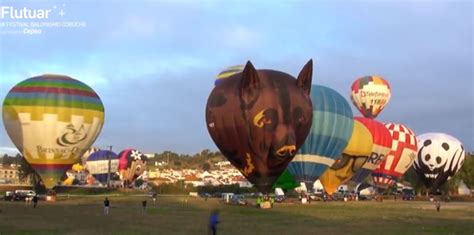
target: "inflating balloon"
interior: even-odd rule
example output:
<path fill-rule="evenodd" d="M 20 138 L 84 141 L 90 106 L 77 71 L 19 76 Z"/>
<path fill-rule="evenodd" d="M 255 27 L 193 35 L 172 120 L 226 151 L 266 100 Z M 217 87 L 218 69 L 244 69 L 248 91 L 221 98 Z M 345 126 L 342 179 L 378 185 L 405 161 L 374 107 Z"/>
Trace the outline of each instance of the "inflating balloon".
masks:
<path fill-rule="evenodd" d="M 206 108 L 206 121 L 208 130 L 214 142 L 227 159 L 260 191 L 266 193 L 270 192 L 274 183 L 286 168 L 307 136 L 311 125 L 312 117 L 311 101 L 309 95 L 311 87 L 312 69 L 312 60 L 304 66 L 297 79 L 288 74 L 272 70 L 256 70 L 250 62 L 247 63 L 242 73 L 235 74 L 223 80 L 221 84 L 214 88 L 209 97 Z"/>
<path fill-rule="evenodd" d="M 379 76 L 366 76 L 356 80 L 352 85 L 351 94 L 351 99 L 353 103 L 361 113 L 364 117 L 374 119 L 382 111 L 389 101 L 391 96 L 391 90 L 390 86 L 386 80 Z"/>
<path fill-rule="evenodd" d="M 86 167 L 90 174 L 101 183 L 107 183 L 107 178 L 112 176 L 108 176 L 109 170 L 109 158 L 110 160 L 110 175 L 114 174 L 118 171 L 119 159 L 117 154 L 111 151 L 105 150 L 100 150 L 91 154 L 88 158 L 86 162 Z"/>
<path fill-rule="evenodd" d="M 336 191 L 338 186 L 348 181 L 362 166 L 366 161 L 372 150 L 373 146 L 373 141 L 371 132 L 363 124 L 357 120 L 354 120 L 354 126 L 352 134 L 347 146 L 344 150 L 341 158 L 337 160 L 334 164 L 323 173 L 319 179 L 325 190 L 330 196 Z"/>
<path fill-rule="evenodd" d="M 142 174 L 143 174 L 146 169 L 147 157 L 137 150 L 133 149 L 128 149 L 121 151 L 118 155 L 119 161 L 119 165 L 118 167 L 120 179 L 125 182 L 125 186 L 131 186 L 131 183 Z"/>
<path fill-rule="evenodd" d="M 353 115 L 349 104 L 344 97 L 334 90 L 327 87 L 317 85 L 313 85 L 311 89 L 311 97 L 313 108 L 313 120 L 310 132 L 298 153 L 288 166 L 288 170 L 294 177 L 296 181 L 304 183 L 308 190 L 312 189 L 314 183 L 325 170 L 334 163 L 336 158 L 340 157 L 342 152 L 347 145 L 352 133 L 353 127 Z"/>
<path fill-rule="evenodd" d="M 429 187 L 433 193 L 460 170 L 464 162 L 465 156 L 465 151 L 462 143 L 457 139 L 447 134 L 441 133 L 428 133 L 417 136 L 418 144 L 418 153 L 413 166 L 415 170 L 428 189 Z"/>
<path fill-rule="evenodd" d="M 392 145 L 391 150 L 384 160 L 372 173 L 372 177 L 376 187 L 380 190 L 384 190 L 388 188 L 396 182 L 412 165 L 415 159 L 417 150 L 417 141 L 414 132 L 404 125 L 391 123 L 385 124 L 392 137 Z"/>
<path fill-rule="evenodd" d="M 299 186 L 299 185 L 295 180 L 293 176 L 287 171 L 289 170 L 285 170 L 280 176 L 274 184 L 272 188 L 274 189 L 279 188 L 280 188 L 284 190 L 290 190 L 295 188 Z"/>
<path fill-rule="evenodd" d="M 104 108 L 98 95 L 87 85 L 70 77 L 59 75 L 44 75 L 24 80 L 12 88 L 5 98 L 3 106 L 3 121 L 8 134 L 15 145 L 35 171 L 39 174 L 45 186 L 49 189 L 55 186 L 64 174 L 74 163 L 79 162 L 80 158 L 96 139 L 103 125 L 104 115 Z"/>
<path fill-rule="evenodd" d="M 352 178 L 351 181 L 357 184 L 362 182 L 365 178 L 371 174 L 385 158 L 385 157 L 390 151 L 392 143 L 392 138 L 388 130 L 385 125 L 375 120 L 361 117 L 355 117 L 354 119 L 360 122 L 371 132 L 374 144 L 371 153 L 366 162 L 355 174 Z"/>
<path fill-rule="evenodd" d="M 244 67 L 243 65 L 234 65 L 236 66 L 231 66 L 220 72 L 217 76 L 215 81 L 215 85 L 216 85 L 220 84 L 223 80 L 235 74 L 240 73 L 243 71 Z"/>

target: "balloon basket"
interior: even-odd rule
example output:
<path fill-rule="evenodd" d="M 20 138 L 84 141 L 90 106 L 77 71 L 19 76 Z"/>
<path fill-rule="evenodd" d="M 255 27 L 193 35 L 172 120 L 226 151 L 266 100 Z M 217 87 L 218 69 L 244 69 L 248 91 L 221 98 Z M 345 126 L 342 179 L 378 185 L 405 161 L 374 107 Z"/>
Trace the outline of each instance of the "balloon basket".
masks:
<path fill-rule="evenodd" d="M 261 202 L 260 205 L 260 209 L 268 209 L 272 208 L 272 203 L 269 201 L 263 201 L 265 202 Z"/>
<path fill-rule="evenodd" d="M 46 197 L 46 201 L 53 202 L 55 202 L 57 198 L 56 199 L 56 195 L 47 195 Z"/>

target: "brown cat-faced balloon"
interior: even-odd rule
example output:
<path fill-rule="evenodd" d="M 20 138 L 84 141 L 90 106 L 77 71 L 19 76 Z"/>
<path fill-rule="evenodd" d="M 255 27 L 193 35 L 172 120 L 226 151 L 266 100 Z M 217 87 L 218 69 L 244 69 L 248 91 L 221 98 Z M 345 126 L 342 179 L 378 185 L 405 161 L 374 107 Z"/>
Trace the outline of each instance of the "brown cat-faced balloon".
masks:
<path fill-rule="evenodd" d="M 206 119 L 208 131 L 219 149 L 234 166 L 258 189 L 264 193 L 270 192 L 273 184 L 285 169 L 305 140 L 309 132 L 312 122 L 312 106 L 309 94 L 310 94 L 312 75 L 312 60 L 310 60 L 301 71 L 297 79 L 288 74 L 272 70 L 256 70 L 249 60 L 243 71 L 224 80 L 215 87 L 209 96 L 206 108 Z"/>

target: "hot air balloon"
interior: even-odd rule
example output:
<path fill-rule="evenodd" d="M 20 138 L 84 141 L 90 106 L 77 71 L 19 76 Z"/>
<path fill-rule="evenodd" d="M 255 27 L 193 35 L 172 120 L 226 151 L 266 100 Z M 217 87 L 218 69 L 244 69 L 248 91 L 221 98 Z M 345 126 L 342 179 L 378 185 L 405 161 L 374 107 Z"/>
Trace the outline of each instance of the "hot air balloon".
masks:
<path fill-rule="evenodd" d="M 110 171 L 111 177 L 114 173 L 118 172 L 119 159 L 117 154 L 111 151 L 105 150 L 100 150 L 91 154 L 88 158 L 86 162 L 86 167 L 91 175 L 100 182 L 104 184 L 108 182 L 107 181 L 109 170 L 109 158 L 110 160 Z"/>
<path fill-rule="evenodd" d="M 285 170 L 280 176 L 274 184 L 272 188 L 274 189 L 279 188 L 283 189 L 284 190 L 290 190 L 295 188 L 299 186 L 299 184 L 295 181 L 293 176 L 287 171 L 289 170 Z"/>
<path fill-rule="evenodd" d="M 418 153 L 413 166 L 416 172 L 427 188 L 430 188 L 433 193 L 448 180 L 457 173 L 464 163 L 465 155 L 465 151 L 462 143 L 457 139 L 447 134 L 441 133 L 428 133 L 417 136 L 418 144 Z"/>
<path fill-rule="evenodd" d="M 88 158 L 92 153 L 102 150 L 101 149 L 96 147 L 92 147 L 88 149 L 81 157 L 81 162 L 84 166 L 85 165 Z"/>
<path fill-rule="evenodd" d="M 119 172 L 120 178 L 124 182 L 126 186 L 131 186 L 131 183 L 142 174 L 143 174 L 146 169 L 147 157 L 139 151 L 134 149 L 127 149 L 122 151 L 118 154 L 119 162 L 118 168 Z"/>
<path fill-rule="evenodd" d="M 231 66 L 222 71 L 216 76 L 215 85 L 216 85 L 220 84 L 223 80 L 235 74 L 240 73 L 243 71 L 244 67 L 243 65 L 233 65 L 235 66 Z"/>
<path fill-rule="evenodd" d="M 338 186 L 348 181 L 362 166 L 366 161 L 372 150 L 373 146 L 373 141 L 371 132 L 358 120 L 354 120 L 354 126 L 352 134 L 347 146 L 344 150 L 341 158 L 337 160 L 334 164 L 323 173 L 319 179 L 325 190 L 330 196 L 336 191 Z"/>
<path fill-rule="evenodd" d="M 353 115 L 349 103 L 339 93 L 332 89 L 327 87 L 317 85 L 313 85 L 311 89 L 311 96 L 313 107 L 313 120 L 310 132 L 299 152 L 288 166 L 288 170 L 294 177 L 296 181 L 304 183 L 308 190 L 312 189 L 314 183 L 325 170 L 334 163 L 336 158 L 340 157 L 343 150 L 347 145 L 353 129 Z"/>
<path fill-rule="evenodd" d="M 355 117 L 354 119 L 360 122 L 371 132 L 373 140 L 373 147 L 371 153 L 366 162 L 355 174 L 352 178 L 351 181 L 357 184 L 362 182 L 365 178 L 371 174 L 385 158 L 385 157 L 390 151 L 392 143 L 392 138 L 388 130 L 385 125 L 375 120 L 361 117 Z"/>
<path fill-rule="evenodd" d="M 389 101 L 391 96 L 391 90 L 390 86 L 386 80 L 379 76 L 366 76 L 356 80 L 352 85 L 351 94 L 351 99 L 353 103 L 361 113 L 364 117 L 374 119 L 384 108 Z"/>
<path fill-rule="evenodd" d="M 385 124 L 392 137 L 392 145 L 391 150 L 384 160 L 372 173 L 372 177 L 376 187 L 381 191 L 387 189 L 397 181 L 411 166 L 415 160 L 417 149 L 417 143 L 415 135 L 413 131 L 404 125 L 391 123 Z"/>
<path fill-rule="evenodd" d="M 56 185 L 64 174 L 74 163 L 79 162 L 82 155 L 96 139 L 103 125 L 104 117 L 104 108 L 98 95 L 87 85 L 70 77 L 59 75 L 43 75 L 24 80 L 12 88 L 5 98 L 3 106 L 3 121 L 8 134 L 15 145 L 35 171 L 39 174 L 46 188 L 50 189 Z"/>
<path fill-rule="evenodd" d="M 242 73 L 235 74 L 223 80 L 221 84 L 215 86 L 209 97 L 206 108 L 206 121 L 208 130 L 214 142 L 226 158 L 259 190 L 264 193 L 270 192 L 274 183 L 286 168 L 307 136 L 311 125 L 312 117 L 311 101 L 309 95 L 311 87 L 312 69 L 312 61 L 308 62 L 301 71 L 297 79 L 288 74 L 272 70 L 256 70 L 249 60 Z"/>

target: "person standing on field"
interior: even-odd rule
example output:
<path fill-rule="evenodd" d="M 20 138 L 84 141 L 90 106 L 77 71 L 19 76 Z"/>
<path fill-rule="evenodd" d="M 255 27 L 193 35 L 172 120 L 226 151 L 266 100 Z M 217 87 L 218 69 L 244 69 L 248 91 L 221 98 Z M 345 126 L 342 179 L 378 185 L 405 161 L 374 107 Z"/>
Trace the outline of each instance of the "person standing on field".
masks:
<path fill-rule="evenodd" d="M 107 215 L 109 214 L 109 209 L 110 203 L 107 197 L 105 197 L 104 204 L 104 214 Z"/>

